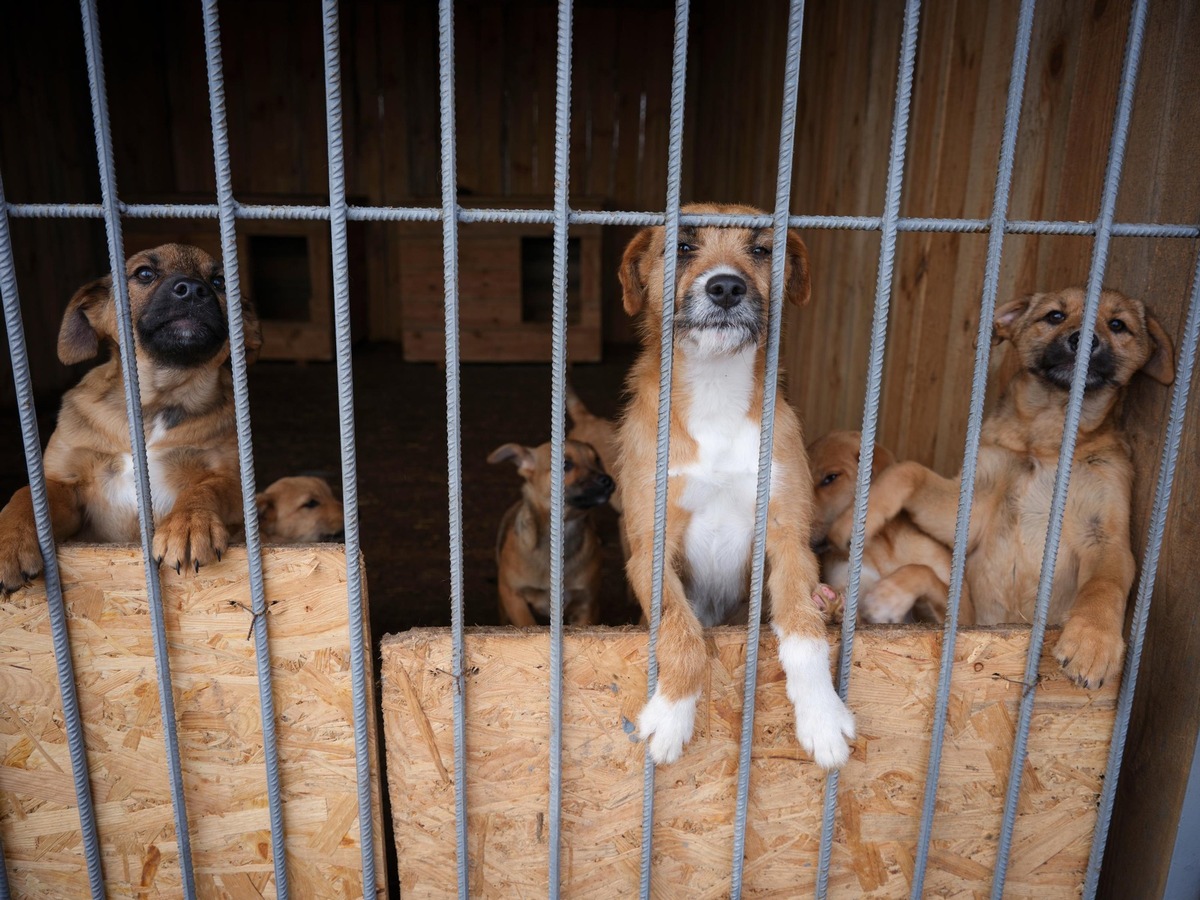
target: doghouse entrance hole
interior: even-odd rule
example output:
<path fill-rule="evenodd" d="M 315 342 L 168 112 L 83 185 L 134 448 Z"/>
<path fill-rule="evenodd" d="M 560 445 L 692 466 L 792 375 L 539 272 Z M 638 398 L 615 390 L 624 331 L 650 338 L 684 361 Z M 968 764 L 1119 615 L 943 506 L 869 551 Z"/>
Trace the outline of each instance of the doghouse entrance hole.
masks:
<path fill-rule="evenodd" d="M 553 314 L 553 237 L 521 237 L 521 317 L 523 322 L 536 323 L 551 323 Z M 569 238 L 567 272 L 568 323 L 578 323 L 580 315 L 580 291 L 581 277 L 580 270 L 581 246 L 579 238 Z"/>
<path fill-rule="evenodd" d="M 250 294 L 262 319 L 307 323 L 311 317 L 310 309 L 313 293 L 309 255 L 309 241 L 304 235 L 251 235 L 249 239 L 250 273 Z"/>

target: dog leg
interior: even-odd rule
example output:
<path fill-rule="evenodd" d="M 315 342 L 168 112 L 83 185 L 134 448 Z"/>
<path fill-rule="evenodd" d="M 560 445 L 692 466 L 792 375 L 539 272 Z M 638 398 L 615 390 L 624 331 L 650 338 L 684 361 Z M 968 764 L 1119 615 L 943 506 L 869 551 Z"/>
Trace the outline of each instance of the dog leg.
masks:
<path fill-rule="evenodd" d="M 223 474 L 208 472 L 179 495 L 172 509 L 156 526 L 153 544 L 153 554 L 158 563 L 178 571 L 189 566 L 198 571 L 199 567 L 219 560 L 228 548 L 229 534 L 227 523 L 240 519 L 236 512 L 240 507 L 240 487 L 236 481 Z"/>
<path fill-rule="evenodd" d="M 948 598 L 948 588 L 931 568 L 922 564 L 908 564 L 897 569 L 866 592 L 862 600 L 863 613 L 867 621 L 873 623 L 901 623 L 922 599 L 922 608 L 935 622 L 944 622 Z"/>
<path fill-rule="evenodd" d="M 1081 558 L 1079 578 L 1081 586 L 1054 651 L 1067 676 L 1083 688 L 1096 689 L 1120 672 L 1124 651 L 1123 630 L 1125 605 L 1135 575 L 1135 561 L 1128 547 L 1100 544 Z"/>
<path fill-rule="evenodd" d="M 0 594 L 8 595 L 42 572 L 44 565 L 37 534 L 30 487 L 25 487 L 18 490 L 0 513 Z M 77 533 L 82 525 L 82 517 L 77 494 L 73 486 L 47 478 L 46 484 L 52 528 L 56 542 L 60 542 Z"/>
<path fill-rule="evenodd" d="M 501 622 L 518 627 L 534 627 L 538 624 L 529 606 L 519 590 L 514 589 L 502 581 L 499 587 Z"/>
<path fill-rule="evenodd" d="M 840 767 L 848 760 L 850 749 L 847 742 L 855 737 L 854 719 L 834 689 L 830 669 L 830 655 L 825 625 L 818 598 L 825 596 L 819 583 L 817 558 L 809 548 L 807 530 L 791 516 L 793 509 L 803 508 L 795 497 L 793 502 L 771 499 L 766 550 L 770 564 L 769 587 L 773 627 L 779 639 L 779 658 L 786 677 L 787 693 L 795 708 L 795 724 L 798 741 L 820 767 L 827 769 Z"/>
<path fill-rule="evenodd" d="M 934 538 L 946 544 L 953 544 L 958 498 L 958 482 L 941 476 L 918 463 L 909 461 L 895 464 L 884 470 L 871 486 L 865 529 L 865 540 L 869 541 L 890 521 L 903 511 L 907 511 L 919 527 Z M 851 506 L 830 526 L 829 539 L 834 546 L 845 549 L 849 547 L 855 510 Z M 983 510 L 973 510 L 972 524 L 977 520 L 976 513 Z M 983 498 L 976 496 L 975 507 L 979 506 Z"/>

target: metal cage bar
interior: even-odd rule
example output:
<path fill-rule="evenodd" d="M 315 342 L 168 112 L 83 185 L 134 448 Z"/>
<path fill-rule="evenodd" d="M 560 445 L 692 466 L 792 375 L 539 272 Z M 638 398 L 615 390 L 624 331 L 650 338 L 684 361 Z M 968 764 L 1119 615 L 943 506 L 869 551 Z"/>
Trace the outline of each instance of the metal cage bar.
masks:
<path fill-rule="evenodd" d="M 9 883 L 7 868 L 4 857 L 4 847 L 2 839 L 0 839 L 0 900 L 11 900 L 11 891 Z"/>
<path fill-rule="evenodd" d="M 779 373 L 779 358 L 789 213 L 790 205 L 804 12 L 804 0 L 790 0 L 773 226 L 770 293 L 755 511 L 755 530 L 752 556 L 741 730 L 739 745 L 731 878 L 731 897 L 735 900 L 741 897 L 743 887 L 745 844 L 762 609 L 775 412 Z"/>
<path fill-rule="evenodd" d="M 168 650 L 157 561 L 153 557 L 154 520 L 128 288 L 124 274 L 125 264 L 117 197 L 113 150 L 107 104 L 96 0 L 80 0 L 105 225 L 112 276 L 112 292 L 117 312 L 118 340 L 124 386 L 142 546 L 167 768 L 184 895 L 191 900 L 197 895 L 192 857 Z"/>
<path fill-rule="evenodd" d="M 867 449 L 867 459 L 875 441 L 898 230 L 897 226 L 902 188 L 920 17 L 920 0 L 907 0 L 905 9 L 884 212 L 876 295 L 872 325 L 866 395 L 860 445 Z M 843 616 L 842 644 L 839 659 L 838 693 L 844 703 L 848 696 L 862 559 L 865 541 L 865 523 L 872 466 L 860 464 L 855 494 L 853 525 L 849 563 L 849 582 Z M 839 779 L 838 769 L 828 774 L 823 813 L 816 895 L 821 900 L 827 895 Z"/>
<path fill-rule="evenodd" d="M 464 635 L 461 414 L 460 395 L 458 272 L 458 211 L 456 193 L 456 146 L 455 137 L 453 0 L 439 0 L 439 59 L 442 220 L 443 232 L 443 267 L 445 298 L 445 356 L 447 420 L 448 500 L 452 632 L 453 724 L 457 891 L 460 900 L 467 900 L 469 864 L 467 845 L 465 718 Z"/>
<path fill-rule="evenodd" d="M 657 688 L 658 669 L 657 642 L 662 610 L 663 579 L 665 570 L 669 444 L 674 331 L 674 304 L 663 299 L 662 310 L 656 458 L 651 610 L 649 618 L 647 696 L 652 699 Z M 682 147 L 690 6 L 689 0 L 677 0 L 673 49 L 670 114 L 668 145 L 666 208 L 663 219 L 664 231 L 663 297 L 670 298 L 675 295 L 677 255 L 669 249 L 677 245 L 681 217 Z M 641 852 L 640 861 L 640 897 L 645 900 L 651 897 L 655 764 L 647 747 L 644 763 Z"/>
<path fill-rule="evenodd" d="M 1005 883 L 1026 754 L 1040 660 L 1082 405 L 1090 354 L 1078 353 L 1064 424 L 1029 648 L 1022 695 L 993 879 L 992 899 L 1001 900 Z M 1148 8 L 1147 0 L 1136 0 L 1132 11 L 1108 162 L 1079 338 L 1080 346 L 1091 347 L 1107 259 L 1140 59 Z"/>
<path fill-rule="evenodd" d="M 948 609 L 945 623 L 922 809 L 910 894 L 911 900 L 920 900 L 923 890 L 936 807 L 936 799 L 950 694 L 969 527 L 973 501 L 991 345 L 990 337 L 998 289 L 1006 219 L 1009 207 L 1015 152 L 1029 56 L 1036 0 L 1022 0 L 1018 19 L 988 236 L 988 244 L 976 342 L 976 351 L 952 559 Z"/>
<path fill-rule="evenodd" d="M 214 160 L 222 252 L 222 271 L 225 279 L 230 353 L 243 507 L 243 514 L 262 727 L 272 855 L 277 896 L 282 900 L 289 896 L 281 790 L 263 572 L 256 495 L 241 290 L 230 157 L 217 0 L 203 0 L 203 14 L 210 113 L 213 132 Z"/>
<path fill-rule="evenodd" d="M 85 739 L 69 642 L 68 629 L 46 483 L 11 241 L 8 217 L 0 214 L 0 288 L 13 375 L 14 391 L 19 409 L 26 465 L 39 546 L 42 555 L 47 605 L 72 776 L 79 813 L 82 843 L 92 898 L 103 898 L 106 893 L 96 818 L 91 789 Z M 4 186 L 0 179 L 0 209 L 4 204 Z M 0 871 L 4 871 L 3 851 L 0 847 Z"/>
<path fill-rule="evenodd" d="M 377 893 L 371 787 L 369 722 L 373 712 L 367 703 L 367 639 L 365 633 L 360 538 L 352 364 L 346 189 L 342 121 L 340 38 L 337 0 L 324 0 L 322 8 L 325 78 L 335 341 L 345 534 L 345 549 L 353 714 L 354 745 L 364 897 L 372 897 Z"/>

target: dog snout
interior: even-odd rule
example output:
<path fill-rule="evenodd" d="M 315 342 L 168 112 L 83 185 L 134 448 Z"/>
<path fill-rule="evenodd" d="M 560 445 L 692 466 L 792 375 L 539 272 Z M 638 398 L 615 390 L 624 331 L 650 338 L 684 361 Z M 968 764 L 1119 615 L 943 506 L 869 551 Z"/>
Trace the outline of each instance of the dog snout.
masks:
<path fill-rule="evenodd" d="M 705 286 L 706 294 L 712 302 L 723 309 L 729 310 L 743 301 L 747 291 L 746 281 L 738 275 L 730 274 L 719 274 L 709 278 Z"/>
<path fill-rule="evenodd" d="M 603 489 L 607 491 L 610 491 L 616 486 L 611 476 L 607 474 L 599 474 L 596 479 L 597 484 Z"/>
<path fill-rule="evenodd" d="M 212 292 L 208 285 L 201 280 L 184 276 L 179 278 L 171 285 L 170 290 L 173 296 L 184 302 L 193 302 L 206 301 L 212 298 Z"/>
<path fill-rule="evenodd" d="M 1080 337 L 1080 332 L 1075 330 L 1068 338 L 1068 343 L 1070 348 L 1073 353 L 1077 353 Z M 1092 339 L 1091 351 L 1090 355 L 1095 356 L 1099 351 L 1101 347 L 1101 342 L 1098 335 L 1093 334 Z"/>

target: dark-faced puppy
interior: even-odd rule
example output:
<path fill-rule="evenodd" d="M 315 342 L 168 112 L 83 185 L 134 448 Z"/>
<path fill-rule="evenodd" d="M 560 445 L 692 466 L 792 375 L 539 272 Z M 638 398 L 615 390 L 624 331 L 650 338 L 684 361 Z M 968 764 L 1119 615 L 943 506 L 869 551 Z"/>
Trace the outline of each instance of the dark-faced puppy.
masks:
<path fill-rule="evenodd" d="M 1055 652 L 1067 675 L 1084 687 L 1097 687 L 1119 672 L 1124 648 L 1122 633 L 1126 600 L 1135 574 L 1129 519 L 1134 472 L 1128 446 L 1112 412 L 1124 386 L 1139 370 L 1165 385 L 1173 381 L 1172 341 L 1139 301 L 1107 289 L 1101 295 L 1072 470 L 1049 609 L 1049 624 L 1064 626 Z M 1023 366 L 1006 386 L 997 409 L 983 423 L 965 570 L 978 624 L 1032 621 L 1065 415 L 1084 302 L 1083 288 L 1055 292 L 1034 294 L 1008 303 L 995 312 L 994 340 L 1010 341 Z M 871 490 L 867 527 L 868 538 L 903 510 L 921 528 L 948 545 L 953 539 L 959 481 L 944 478 L 918 464 L 906 462 L 888 468 Z M 831 540 L 844 546 L 851 525 L 846 515 L 831 529 Z"/>
<path fill-rule="evenodd" d="M 126 265 L 156 529 L 152 551 L 159 562 L 177 570 L 211 563 L 226 549 L 230 528 L 241 525 L 242 513 L 231 375 L 225 363 L 229 352 L 224 283 L 219 262 L 193 246 L 169 244 L 132 255 Z M 110 359 L 89 372 L 64 398 L 57 425 L 44 454 L 51 517 L 57 541 L 69 538 L 105 542 L 137 541 L 139 533 L 133 468 L 117 339 L 117 322 L 110 275 L 82 287 L 72 299 L 64 315 L 58 341 L 59 360 L 69 365 L 93 358 L 104 344 L 112 349 Z M 42 570 L 28 487 L 23 488 L 0 513 L 0 589 L 11 591 Z M 259 325 L 252 306 L 243 303 L 242 318 L 248 356 L 260 347 Z"/>
<path fill-rule="evenodd" d="M 255 496 L 262 540 L 269 543 L 289 544 L 340 541 L 344 536 L 343 504 L 335 497 L 329 484 L 323 478 L 308 476 L 292 476 L 279 479 Z"/>
<path fill-rule="evenodd" d="M 496 547 L 501 620 L 519 626 L 536 626 L 535 612 L 547 618 L 550 613 L 550 561 L 551 446 L 548 442 L 533 449 L 511 442 L 496 449 L 487 457 L 490 464 L 513 460 L 524 481 L 523 498 L 508 509 L 500 525 Z M 595 450 L 587 444 L 567 439 L 563 448 L 564 531 L 563 536 L 563 586 L 564 620 L 571 624 L 596 624 L 601 574 L 600 543 L 589 515 L 592 509 L 610 500 L 615 484 L 605 470 Z"/>
<path fill-rule="evenodd" d="M 918 529 L 905 515 L 892 520 L 864 546 L 860 582 L 859 617 L 867 623 L 903 623 L 911 614 L 919 621 L 944 622 L 951 562 L 950 549 Z M 811 540 L 821 553 L 822 580 L 841 595 L 849 586 L 849 557 L 847 552 L 826 542 L 829 527 L 848 510 L 852 510 L 860 462 L 861 433 L 856 431 L 832 431 L 808 447 L 813 478 L 816 519 Z M 875 480 L 895 459 L 890 450 L 876 443 L 872 459 L 872 476 Z M 972 620 L 966 590 L 960 603 L 960 621 L 967 625 Z"/>
<path fill-rule="evenodd" d="M 708 662 L 702 628 L 727 622 L 748 595 L 765 375 L 765 343 L 772 253 L 785 253 L 786 299 L 801 306 L 811 292 L 807 251 L 798 234 L 789 231 L 785 246 L 775 247 L 771 229 L 680 228 L 678 245 L 665 248 L 663 227 L 642 230 L 626 248 L 620 273 L 626 312 L 640 317 L 643 347 L 627 381 L 630 399 L 620 426 L 618 480 L 622 484 L 623 520 L 630 548 L 627 573 L 647 617 L 651 605 L 655 484 L 664 254 L 676 254 L 678 271 L 674 304 L 675 318 L 665 575 L 658 649 L 660 676 L 656 692 L 641 712 L 638 726 L 656 763 L 677 760 L 690 737 Z M 818 589 L 819 567 L 810 545 L 812 487 L 799 420 L 779 392 L 776 403 L 767 535 L 771 616 L 801 745 L 824 767 L 840 766 L 848 758 L 854 720 L 832 687 L 825 624 L 813 598 Z M 758 214 L 759 210 L 742 206 L 691 205 L 684 212 Z"/>

